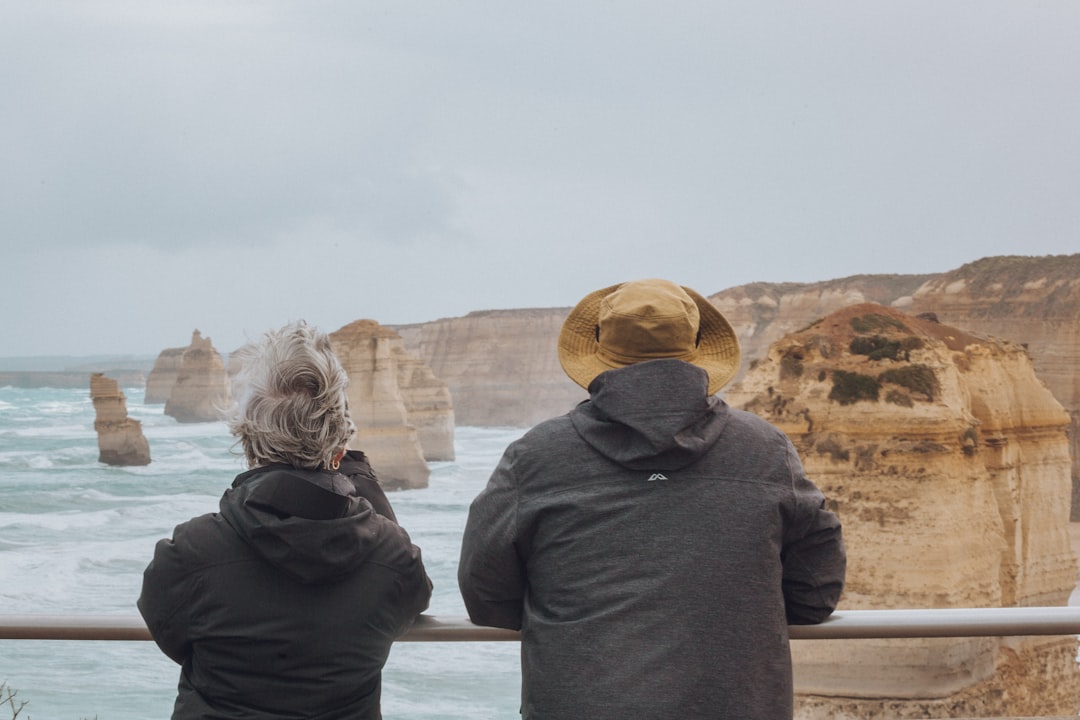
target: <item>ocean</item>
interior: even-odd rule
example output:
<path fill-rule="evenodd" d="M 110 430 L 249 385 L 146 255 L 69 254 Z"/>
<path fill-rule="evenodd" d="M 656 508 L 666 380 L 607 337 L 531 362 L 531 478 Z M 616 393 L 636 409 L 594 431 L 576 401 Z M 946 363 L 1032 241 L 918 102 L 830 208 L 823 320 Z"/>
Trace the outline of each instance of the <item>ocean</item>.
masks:
<path fill-rule="evenodd" d="M 0 387 L 0 614 L 135 614 L 142 574 L 158 539 L 170 536 L 175 525 L 199 514 L 216 511 L 219 497 L 244 466 L 224 423 L 180 424 L 163 414 L 163 405 L 143 405 L 144 387 L 124 387 L 129 416 L 140 421 L 152 455 L 151 465 L 129 469 L 99 464 L 92 402 L 87 389 Z M 0 640 L 0 681 L 17 692 L 16 704 L 26 701 L 19 720 L 146 720 L 170 717 L 179 668 L 150 642 Z M 511 642 L 396 643 L 384 672 L 383 713 L 387 720 L 503 719 L 519 716 L 519 644 Z M 521 435 L 522 429 L 462 427 L 455 430 L 456 461 L 432 463 L 429 488 L 388 494 L 400 521 L 420 548 L 435 586 L 430 615 L 465 616 L 456 581 L 456 566 L 468 505 L 483 486 L 506 445 Z M 0 705 L 0 718 L 11 717 L 10 707 Z"/>

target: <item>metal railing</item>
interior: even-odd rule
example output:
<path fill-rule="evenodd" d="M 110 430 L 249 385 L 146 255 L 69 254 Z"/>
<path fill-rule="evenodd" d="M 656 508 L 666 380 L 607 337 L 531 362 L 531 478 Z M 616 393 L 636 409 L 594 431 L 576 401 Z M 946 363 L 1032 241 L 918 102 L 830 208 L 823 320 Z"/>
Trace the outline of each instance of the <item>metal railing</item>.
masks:
<path fill-rule="evenodd" d="M 1080 635 L 1080 607 L 1056 607 L 1039 607 L 863 610 L 841 610 L 819 625 L 790 625 L 790 638 L 795 639 L 854 639 L 1063 635 Z M 137 614 L 121 615 L 76 615 L 10 614 L 0 616 L 0 640 L 100 640 L 137 641 L 152 640 L 145 624 Z M 517 631 L 477 626 L 464 617 L 422 615 L 399 642 L 463 642 L 518 641 L 520 637 Z"/>

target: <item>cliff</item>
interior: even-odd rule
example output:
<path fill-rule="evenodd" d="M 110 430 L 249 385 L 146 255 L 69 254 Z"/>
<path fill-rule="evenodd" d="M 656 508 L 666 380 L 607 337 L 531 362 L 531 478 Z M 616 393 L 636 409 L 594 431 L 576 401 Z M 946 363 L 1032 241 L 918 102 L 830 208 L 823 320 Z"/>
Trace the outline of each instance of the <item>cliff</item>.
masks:
<path fill-rule="evenodd" d="M 90 393 L 95 412 L 94 428 L 97 434 L 99 451 L 99 462 L 116 466 L 140 466 L 150 464 L 151 460 L 148 442 L 143 434 L 140 422 L 128 417 L 125 397 L 116 380 L 108 377 L 101 373 L 93 373 L 90 377 Z"/>
<path fill-rule="evenodd" d="M 910 314 L 934 313 L 941 322 L 979 334 L 1010 340 L 1028 348 L 1037 374 L 1071 415 L 1075 518 L 1080 519 L 1080 254 L 1076 255 L 1049 257 L 990 257 L 941 274 L 907 275 L 861 275 L 813 283 L 752 283 L 724 290 L 708 297 L 725 314 L 739 335 L 744 357 L 742 376 L 773 342 L 839 309 L 859 303 L 872 302 L 901 309 Z M 564 376 L 556 357 L 557 334 L 570 308 L 483 311 L 414 325 L 395 326 L 409 351 L 423 359 L 450 388 L 458 424 L 529 426 L 543 419 L 565 413 L 586 394 Z"/>
<path fill-rule="evenodd" d="M 764 349 L 787 333 L 800 329 L 829 313 L 858 302 L 873 302 L 893 306 L 913 315 L 931 313 L 941 322 L 983 335 L 1006 339 L 1027 347 L 1037 374 L 1071 415 L 1073 518 L 1080 518 L 1080 255 L 1031 257 L 1010 256 L 986 258 L 938 275 L 889 276 L 860 276 L 809 284 L 752 284 L 723 291 L 709 298 L 727 317 L 739 333 L 746 360 L 763 357 Z"/>
<path fill-rule="evenodd" d="M 209 337 L 203 338 L 199 330 L 194 330 L 190 346 L 184 349 L 180 357 L 180 365 L 166 401 L 164 413 L 183 423 L 206 422 L 220 420 L 232 401 L 230 381 L 221 355 L 215 350 Z"/>
<path fill-rule="evenodd" d="M 447 386 L 453 399 L 456 422 L 464 426 L 529 426 L 549 417 L 564 414 L 586 397 L 585 392 L 565 376 L 558 362 L 556 340 L 569 308 L 476 311 L 463 317 L 442 319 L 422 324 L 394 326 L 409 350 L 422 359 Z"/>
<path fill-rule="evenodd" d="M 994 607 L 1064 605 L 1075 584 L 1076 568 L 1069 540 L 1070 457 L 1068 437 L 1069 415 L 1037 376 L 1027 350 L 1015 343 L 992 339 L 876 304 L 851 305 L 775 342 L 725 397 L 730 404 L 761 414 L 786 432 L 798 449 L 809 476 L 819 484 L 843 522 L 849 557 L 849 574 L 841 608 Z M 1076 666 L 1077 638 L 995 638 L 852 641 L 794 644 L 800 719 L 1076 714 L 1080 707 L 1080 672 Z"/>
<path fill-rule="evenodd" d="M 177 347 L 163 350 L 157 357 L 152 369 L 146 379 L 146 385 L 144 399 L 144 404 L 163 404 L 167 402 L 173 386 L 176 382 L 181 367 L 183 355 L 188 347 Z"/>
<path fill-rule="evenodd" d="M 349 403 L 358 432 L 352 444 L 366 453 L 381 483 L 388 489 L 418 488 L 427 486 L 430 473 L 425 458 L 451 459 L 453 455 L 453 412 L 448 391 L 421 362 L 407 353 L 399 335 L 371 320 L 358 320 L 330 334 L 333 348 L 349 377 Z"/>

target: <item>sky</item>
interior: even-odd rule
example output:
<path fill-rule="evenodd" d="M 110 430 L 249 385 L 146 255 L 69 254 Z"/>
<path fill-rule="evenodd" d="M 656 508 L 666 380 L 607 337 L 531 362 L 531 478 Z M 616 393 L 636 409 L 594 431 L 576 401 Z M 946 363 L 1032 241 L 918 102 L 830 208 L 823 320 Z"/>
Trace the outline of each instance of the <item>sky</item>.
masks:
<path fill-rule="evenodd" d="M 1080 3 L 1000 0 L 801 2 L 580 0 L 527 3 L 473 1 L 3 0 L 0 17 L 0 356 L 150 354 L 186 345 L 197 328 L 223 353 L 285 322 L 303 319 L 329 332 L 363 317 L 388 325 L 421 322 L 488 309 L 571 306 L 592 290 L 639 277 L 666 277 L 707 295 L 750 282 L 813 282 L 860 274 L 937 273 L 989 256 L 1074 254 L 1080 245 Z"/>

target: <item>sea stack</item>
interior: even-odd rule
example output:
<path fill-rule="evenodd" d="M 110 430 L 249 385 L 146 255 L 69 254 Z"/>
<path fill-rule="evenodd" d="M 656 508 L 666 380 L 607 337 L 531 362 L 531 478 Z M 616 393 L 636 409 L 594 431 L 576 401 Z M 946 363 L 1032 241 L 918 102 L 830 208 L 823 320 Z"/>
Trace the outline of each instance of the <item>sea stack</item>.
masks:
<path fill-rule="evenodd" d="M 432 456 L 453 457 L 453 415 L 445 385 L 440 392 L 434 377 L 421 363 L 406 352 L 399 334 L 371 320 L 358 320 L 330 334 L 333 348 L 349 377 L 349 403 L 358 433 L 351 444 L 366 453 L 382 485 L 388 489 L 407 489 L 427 487 L 430 471 L 421 437 L 426 437 Z M 403 378 L 413 385 L 408 390 L 402 387 Z"/>
<path fill-rule="evenodd" d="M 142 431 L 140 422 L 128 417 L 125 397 L 116 380 L 107 377 L 102 373 L 92 373 L 90 380 L 90 392 L 95 412 L 94 427 L 98 438 L 99 462 L 116 466 L 140 466 L 150 464 L 151 460 L 148 443 Z"/>
<path fill-rule="evenodd" d="M 725 396 L 729 403 L 765 417 L 785 431 L 798 448 L 808 475 L 822 488 L 843 524 L 849 559 L 848 581 L 839 609 L 1064 606 L 1076 582 L 1076 567 L 1068 536 L 1070 495 L 1069 414 L 1037 377 L 1024 347 L 977 335 L 869 302 L 846 308 L 776 342 Z M 798 719 L 1074 715 L 1080 710 L 1080 673 L 1076 664 L 1077 637 L 1039 637 L 794 642 Z"/>
<path fill-rule="evenodd" d="M 570 308 L 477 311 L 463 317 L 442 319 L 422 324 L 395 326 L 409 352 L 423 360 L 440 380 L 446 383 L 453 398 L 456 423 L 467 426 L 511 426 L 528 427 L 548 418 L 564 414 L 588 397 L 587 393 L 567 377 L 558 361 L 557 338 Z"/>
<path fill-rule="evenodd" d="M 229 378 L 221 355 L 215 350 L 209 337 L 203 338 L 197 328 L 193 333 L 191 344 L 183 351 L 177 376 L 170 390 L 164 413 L 183 423 L 210 422 L 220 420 L 231 403 L 231 391 Z"/>
<path fill-rule="evenodd" d="M 167 402 L 171 391 L 179 374 L 183 355 L 188 347 L 178 347 L 174 348 L 168 348 L 160 352 L 147 378 L 144 399 L 144 404 L 163 404 Z"/>

